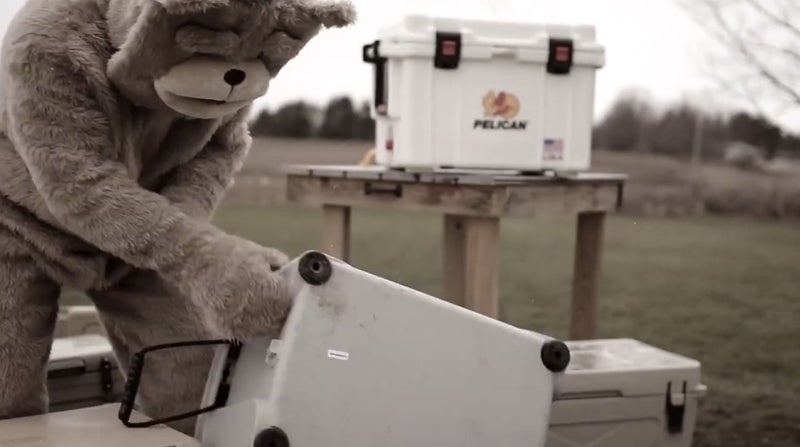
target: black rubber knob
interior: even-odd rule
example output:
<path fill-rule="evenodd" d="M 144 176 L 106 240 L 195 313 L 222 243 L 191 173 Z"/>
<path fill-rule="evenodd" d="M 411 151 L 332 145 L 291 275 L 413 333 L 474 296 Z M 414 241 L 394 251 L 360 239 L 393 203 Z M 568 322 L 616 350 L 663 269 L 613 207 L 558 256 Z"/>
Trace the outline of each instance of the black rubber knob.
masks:
<path fill-rule="evenodd" d="M 541 351 L 541 358 L 545 367 L 552 372 L 559 373 L 567 369 L 569 365 L 571 357 L 569 349 L 567 345 L 561 341 L 553 340 L 554 341 L 549 341 L 544 344 Z"/>
<path fill-rule="evenodd" d="M 260 432 L 254 440 L 253 447 L 290 447 L 289 439 L 285 432 L 279 428 L 275 427 L 271 427 Z"/>
<path fill-rule="evenodd" d="M 298 267 L 301 277 L 309 284 L 317 286 L 325 284 L 331 277 L 333 272 L 333 268 L 331 262 L 325 254 L 318 252 L 309 252 L 300 259 Z"/>

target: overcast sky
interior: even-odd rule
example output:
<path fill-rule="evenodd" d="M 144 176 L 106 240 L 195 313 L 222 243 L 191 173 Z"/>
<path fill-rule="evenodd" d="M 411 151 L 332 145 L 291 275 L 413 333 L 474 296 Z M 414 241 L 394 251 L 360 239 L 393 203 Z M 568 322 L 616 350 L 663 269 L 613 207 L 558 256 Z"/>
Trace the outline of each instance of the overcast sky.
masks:
<path fill-rule="evenodd" d="M 597 73 L 596 114 L 601 115 L 624 88 L 639 87 L 647 89 L 657 101 L 665 102 L 687 98 L 702 101 L 703 106 L 723 108 L 722 97 L 703 75 L 703 50 L 708 44 L 706 36 L 672 0 L 354 0 L 361 16 L 357 25 L 343 30 L 326 30 L 306 47 L 300 55 L 290 63 L 273 83 L 268 94 L 258 103 L 273 106 L 301 97 L 320 104 L 336 94 L 349 94 L 359 99 L 368 99 L 371 93 L 371 67 L 361 61 L 361 47 L 374 39 L 378 28 L 396 21 L 399 16 L 409 12 L 532 21 L 593 24 L 597 27 L 598 39 L 607 49 L 607 65 Z M 26 0 L 0 0 L 0 32 L 4 33 L 11 16 Z M 786 125 L 800 131 L 795 114 L 775 118 Z"/>

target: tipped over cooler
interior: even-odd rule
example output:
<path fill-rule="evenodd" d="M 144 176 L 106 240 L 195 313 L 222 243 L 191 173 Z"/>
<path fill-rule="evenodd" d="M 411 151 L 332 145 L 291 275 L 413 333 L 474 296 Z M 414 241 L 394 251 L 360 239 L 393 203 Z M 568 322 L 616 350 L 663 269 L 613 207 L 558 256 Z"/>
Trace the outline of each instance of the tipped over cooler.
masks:
<path fill-rule="evenodd" d="M 320 253 L 310 253 L 285 268 L 295 305 L 281 336 L 251 340 L 240 347 L 220 346 L 205 398 L 205 406 L 213 406 L 222 392 L 226 397 L 225 406 L 199 418 L 197 435 L 205 447 L 299 446 L 401 447 L 416 446 L 457 447 L 544 447 L 556 375 L 569 364 L 569 352 L 565 345 L 548 337 L 520 329 L 369 274 Z"/>
<path fill-rule="evenodd" d="M 596 70 L 605 65 L 605 48 L 596 42 L 594 26 L 477 20 L 409 15 L 393 26 L 381 30 L 376 41 L 364 47 L 363 60 L 374 65 L 374 97 L 372 113 L 376 121 L 376 161 L 379 165 L 415 170 L 446 168 L 573 172 L 588 170 L 591 166 L 591 136 L 594 113 Z"/>

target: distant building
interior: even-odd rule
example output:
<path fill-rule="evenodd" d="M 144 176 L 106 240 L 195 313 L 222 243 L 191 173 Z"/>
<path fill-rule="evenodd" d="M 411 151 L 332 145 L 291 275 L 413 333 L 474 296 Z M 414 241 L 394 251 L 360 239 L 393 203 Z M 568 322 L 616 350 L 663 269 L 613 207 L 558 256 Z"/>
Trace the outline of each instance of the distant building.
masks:
<path fill-rule="evenodd" d="M 766 159 L 764 150 L 756 146 L 741 142 L 733 142 L 725 147 L 724 154 L 724 159 L 726 163 L 732 164 L 741 168 L 749 169 L 761 166 L 765 163 Z"/>

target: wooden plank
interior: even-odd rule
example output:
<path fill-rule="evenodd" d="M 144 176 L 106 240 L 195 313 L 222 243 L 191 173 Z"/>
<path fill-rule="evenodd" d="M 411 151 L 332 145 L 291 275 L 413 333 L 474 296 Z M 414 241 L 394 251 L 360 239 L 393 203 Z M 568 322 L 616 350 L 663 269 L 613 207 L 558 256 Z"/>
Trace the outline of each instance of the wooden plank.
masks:
<path fill-rule="evenodd" d="M 464 221 L 465 217 L 454 215 L 444 215 L 442 271 L 443 278 L 442 285 L 442 298 L 447 301 L 460 306 L 465 307 L 465 279 L 467 274 L 466 267 L 466 233 Z"/>
<path fill-rule="evenodd" d="M 499 218 L 492 218 L 446 215 L 444 219 L 443 288 L 442 298 L 449 302 L 497 319 L 499 315 L 498 245 L 500 222 Z"/>
<path fill-rule="evenodd" d="M 418 212 L 422 211 L 451 214 L 480 216 L 495 213 L 499 210 L 497 188 L 488 187 L 455 187 L 451 185 L 435 185 L 336 178 L 320 178 L 289 176 L 287 180 L 287 199 L 291 202 L 310 205 L 321 205 L 326 204 L 355 207 L 392 209 L 396 210 Z"/>
<path fill-rule="evenodd" d="M 547 216 L 573 216 L 580 213 L 589 212 L 608 212 L 616 210 L 620 204 L 620 185 L 610 184 L 577 184 L 573 185 L 563 184 L 561 185 L 520 186 L 510 186 L 504 189 L 502 202 L 504 206 L 501 215 L 532 217 Z"/>
<path fill-rule="evenodd" d="M 605 213 L 597 212 L 581 213 L 578 218 L 576 246 L 575 250 L 570 338 L 574 340 L 587 340 L 596 338 L 598 302 L 598 290 L 601 271 L 601 265 L 604 231 Z"/>
<path fill-rule="evenodd" d="M 429 212 L 468 216 L 491 216 L 498 217 L 509 215 L 534 217 L 542 215 L 574 215 L 581 212 L 600 211 L 612 211 L 618 206 L 620 186 L 614 183 L 565 185 L 554 184 L 523 186 L 432 184 L 383 181 L 371 181 L 347 178 L 325 178 L 302 176 L 288 176 L 287 181 L 287 199 L 291 202 L 312 205 L 328 204 L 341 206 L 375 208 L 390 208 L 402 211 Z"/>
<path fill-rule="evenodd" d="M 351 224 L 351 208 L 345 206 L 327 205 L 323 205 L 323 232 L 322 251 L 330 255 L 346 262 L 350 262 L 350 246 Z"/>
<path fill-rule="evenodd" d="M 500 224 L 499 218 L 489 217 L 466 217 L 464 221 L 465 254 L 464 259 L 465 264 L 464 299 L 465 307 L 481 314 L 497 319 L 499 318 L 499 288 L 498 247 Z"/>

